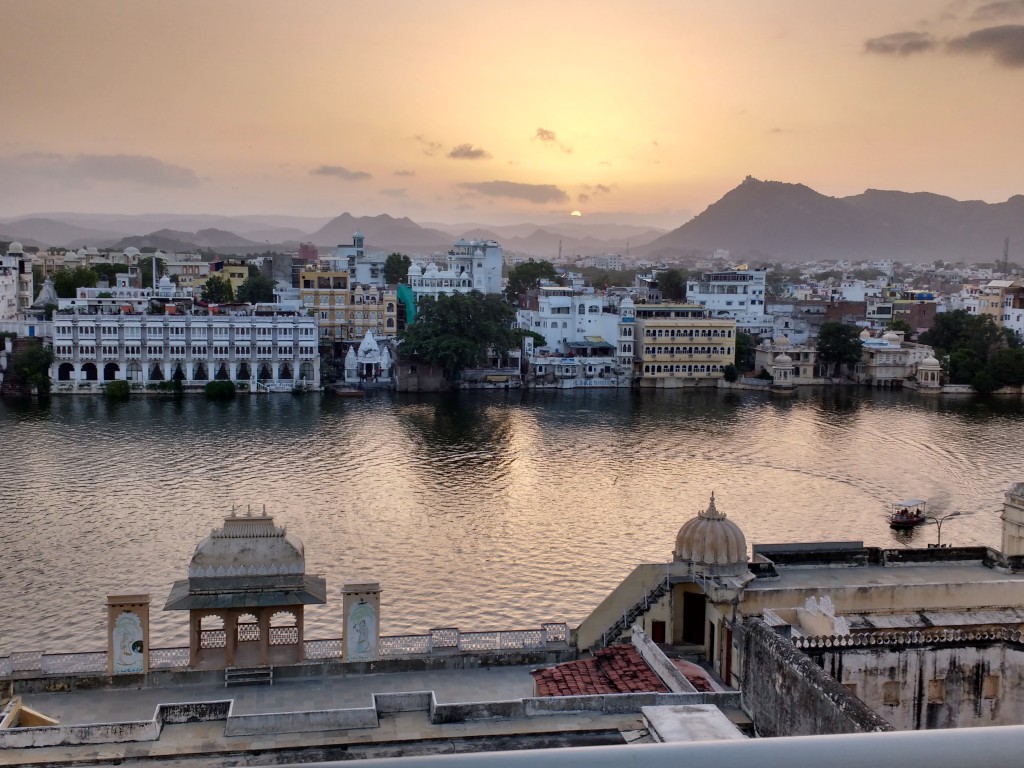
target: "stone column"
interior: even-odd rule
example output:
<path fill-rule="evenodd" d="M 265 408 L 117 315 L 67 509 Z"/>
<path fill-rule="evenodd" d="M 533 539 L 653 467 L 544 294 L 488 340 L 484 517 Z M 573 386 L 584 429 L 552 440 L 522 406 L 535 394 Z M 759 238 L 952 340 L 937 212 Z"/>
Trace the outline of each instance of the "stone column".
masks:
<path fill-rule="evenodd" d="M 149 670 L 149 616 L 150 594 L 131 594 L 127 595 L 107 595 L 108 632 L 107 655 L 108 663 L 108 674 L 146 674 Z"/>
<path fill-rule="evenodd" d="M 1024 483 L 1016 483 L 1006 492 L 1001 519 L 1003 523 L 1002 528 L 1002 554 L 1006 557 L 1011 557 L 1024 555 Z"/>
<path fill-rule="evenodd" d="M 378 658 L 379 632 L 379 614 L 381 590 L 378 583 L 364 583 L 347 583 L 342 587 L 343 605 L 343 660 L 348 661 L 370 660 Z"/>

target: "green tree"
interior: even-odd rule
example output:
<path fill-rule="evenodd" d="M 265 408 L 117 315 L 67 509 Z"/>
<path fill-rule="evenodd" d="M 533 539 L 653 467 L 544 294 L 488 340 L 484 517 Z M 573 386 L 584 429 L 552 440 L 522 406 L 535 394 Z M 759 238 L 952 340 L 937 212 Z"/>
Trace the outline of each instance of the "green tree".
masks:
<path fill-rule="evenodd" d="M 755 354 L 756 340 L 753 335 L 743 331 L 737 331 L 736 338 L 735 357 L 737 369 L 741 372 L 747 372 L 753 370 L 755 362 Z"/>
<path fill-rule="evenodd" d="M 7 375 L 11 377 L 11 383 L 16 387 L 34 387 L 40 396 L 45 396 L 50 392 L 51 384 L 49 370 L 54 360 L 54 355 L 51 348 L 37 343 L 33 343 L 12 355 L 8 363 Z"/>
<path fill-rule="evenodd" d="M 74 298 L 79 287 L 91 288 L 96 286 L 98 279 L 97 273 L 91 268 L 84 266 L 76 266 L 70 268 L 66 267 L 56 271 L 53 276 L 54 288 L 59 298 Z"/>
<path fill-rule="evenodd" d="M 915 332 L 908 322 L 902 319 L 895 319 L 888 322 L 886 331 L 903 332 L 904 334 L 904 338 L 909 341 L 910 337 Z"/>
<path fill-rule="evenodd" d="M 142 288 L 153 287 L 153 259 L 151 255 L 140 257 L 138 263 Z M 166 261 L 162 258 L 156 257 L 157 271 L 157 280 L 166 273 Z"/>
<path fill-rule="evenodd" d="M 685 301 L 686 297 L 686 273 L 678 269 L 669 269 L 657 274 L 657 282 L 662 294 L 663 300 L 675 302 Z"/>
<path fill-rule="evenodd" d="M 257 271 L 254 275 L 251 271 L 249 276 L 238 289 L 235 300 L 246 303 L 266 303 L 274 301 L 274 289 L 276 285 L 274 280 Z"/>
<path fill-rule="evenodd" d="M 998 387 L 1007 386 L 1019 386 L 1024 384 L 1024 349 L 1016 348 L 1007 348 L 996 351 L 990 358 L 985 368 L 997 383 Z"/>
<path fill-rule="evenodd" d="M 206 282 L 201 289 L 201 297 L 203 301 L 213 304 L 218 304 L 229 303 L 234 299 L 233 290 L 230 281 L 226 278 L 216 274 L 209 276 Z"/>
<path fill-rule="evenodd" d="M 407 282 L 408 277 L 408 272 L 412 263 L 409 256 L 396 252 L 394 252 L 388 255 L 384 265 L 384 279 L 387 284 L 395 284 Z"/>
<path fill-rule="evenodd" d="M 544 260 L 538 261 L 531 260 L 515 266 L 509 271 L 505 294 L 509 301 L 516 301 L 518 297 L 533 288 L 538 287 L 542 279 L 553 280 L 557 275 L 555 268 L 550 262 Z"/>
<path fill-rule="evenodd" d="M 844 365 L 851 366 L 860 361 L 862 343 L 859 337 L 860 332 L 856 327 L 837 322 L 824 322 L 820 328 L 817 339 L 817 362 L 825 366 L 829 376 L 834 376 L 837 369 Z"/>
<path fill-rule="evenodd" d="M 417 303 L 417 320 L 399 334 L 399 350 L 404 357 L 416 358 L 443 368 L 450 379 L 463 369 L 484 364 L 490 351 L 502 356 L 519 345 L 524 332 L 514 327 L 515 308 L 497 296 L 472 291 L 468 293 L 443 294 L 436 298 L 425 296 Z"/>
<path fill-rule="evenodd" d="M 106 281 L 110 285 L 116 284 L 116 274 L 128 272 L 129 266 L 122 264 L 96 264 L 91 267 L 97 275 L 98 279 Z"/>

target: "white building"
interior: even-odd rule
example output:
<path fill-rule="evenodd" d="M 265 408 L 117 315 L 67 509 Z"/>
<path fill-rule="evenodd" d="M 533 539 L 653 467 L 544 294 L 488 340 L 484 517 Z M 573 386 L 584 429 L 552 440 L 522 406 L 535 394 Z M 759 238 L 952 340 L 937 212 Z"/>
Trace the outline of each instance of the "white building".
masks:
<path fill-rule="evenodd" d="M 408 283 L 417 301 L 427 295 L 437 298 L 440 294 L 463 293 L 475 290 L 487 294 L 496 294 L 502 292 L 502 276 L 503 254 L 501 246 L 495 241 L 469 241 L 460 238 L 448 252 L 445 266 L 441 268 L 434 261 L 424 265 L 413 262 L 408 273 Z"/>
<path fill-rule="evenodd" d="M 303 387 L 320 387 L 320 362 L 317 345 L 317 318 L 292 313 L 258 314 L 251 309 L 228 314 L 80 314 L 72 310 L 58 311 L 53 320 L 53 347 L 55 358 L 51 371 L 55 391 L 99 387 L 102 382 L 125 380 L 141 386 L 176 380 L 184 386 L 202 386 L 214 378 L 248 384 L 251 391 Z"/>
<path fill-rule="evenodd" d="M 738 330 L 758 335 L 772 334 L 773 321 L 765 312 L 765 295 L 766 271 L 753 269 L 742 266 L 731 269 L 702 273 L 699 278 L 691 278 L 687 283 L 687 302 L 702 304 L 709 312 L 711 317 L 735 319 Z"/>
<path fill-rule="evenodd" d="M 12 321 L 17 319 L 19 314 L 25 311 L 31 306 L 34 296 L 33 285 L 32 262 L 31 256 L 26 256 L 20 242 L 10 242 L 5 256 L 0 257 L 0 321 Z"/>

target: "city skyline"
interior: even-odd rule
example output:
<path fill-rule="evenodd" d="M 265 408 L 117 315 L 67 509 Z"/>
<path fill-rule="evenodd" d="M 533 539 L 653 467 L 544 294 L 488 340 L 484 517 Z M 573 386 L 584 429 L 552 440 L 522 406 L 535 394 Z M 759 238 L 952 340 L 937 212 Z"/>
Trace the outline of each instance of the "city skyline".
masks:
<path fill-rule="evenodd" d="M 388 213 L 424 221 L 503 223 L 598 218 L 676 228 L 747 176 L 806 184 L 826 195 L 845 196 L 873 188 L 920 191 L 997 203 L 1017 193 L 1024 162 L 1015 140 L 1024 107 L 1014 96 L 1024 75 L 1024 0 L 839 4 L 785 0 L 775 3 L 521 2 L 512 7 L 444 0 L 429 4 L 393 2 L 367 7 L 329 3 L 193 3 L 22 3 L 2 0 L 0 10 L 6 32 L 0 65 L 8 76 L 0 151 L 0 217 L 47 211 L 330 215 Z"/>

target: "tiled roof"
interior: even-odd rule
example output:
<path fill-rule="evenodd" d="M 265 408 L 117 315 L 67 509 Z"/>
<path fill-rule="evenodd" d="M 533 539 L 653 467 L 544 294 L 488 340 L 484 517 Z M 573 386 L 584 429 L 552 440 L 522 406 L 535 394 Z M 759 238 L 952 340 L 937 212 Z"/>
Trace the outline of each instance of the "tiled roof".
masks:
<path fill-rule="evenodd" d="M 537 696 L 591 695 L 642 692 L 669 692 L 669 690 L 632 645 L 620 645 L 599 650 L 591 658 L 560 664 L 549 668 L 533 671 Z"/>
<path fill-rule="evenodd" d="M 680 659 L 671 659 L 673 663 L 698 692 L 714 692 L 715 689 L 706 672 L 696 664 Z"/>

